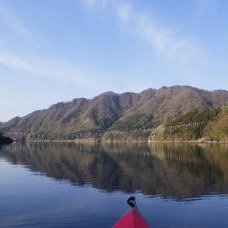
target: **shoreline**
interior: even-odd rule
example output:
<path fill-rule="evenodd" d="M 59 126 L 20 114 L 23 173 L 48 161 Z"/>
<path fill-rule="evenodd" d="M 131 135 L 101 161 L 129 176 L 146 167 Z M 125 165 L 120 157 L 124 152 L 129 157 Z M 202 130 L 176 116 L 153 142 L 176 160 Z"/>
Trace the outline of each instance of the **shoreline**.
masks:
<path fill-rule="evenodd" d="M 201 144 L 228 144 L 228 141 L 220 141 L 222 142 L 218 141 L 148 141 L 148 143 L 186 143 Z"/>
<path fill-rule="evenodd" d="M 26 140 L 26 142 L 47 142 L 72 143 L 150 143 L 180 143 L 205 144 L 228 144 L 228 141 L 220 141 L 222 142 L 216 141 L 159 141 L 135 140 L 103 140 L 105 141 L 99 140 L 88 140 L 84 139 L 86 140 Z"/>

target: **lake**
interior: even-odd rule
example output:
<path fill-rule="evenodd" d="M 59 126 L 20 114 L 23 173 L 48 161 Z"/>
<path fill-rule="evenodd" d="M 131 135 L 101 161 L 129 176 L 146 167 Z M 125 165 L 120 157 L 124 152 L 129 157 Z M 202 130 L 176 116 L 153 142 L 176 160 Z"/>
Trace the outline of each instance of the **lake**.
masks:
<path fill-rule="evenodd" d="M 145 219 L 154 227 L 228 227 L 228 144 L 155 143 L 151 144 L 137 143 L 84 144 L 66 143 L 30 143 L 24 144 L 17 143 L 0 147 L 0 227 L 90 227 L 107 228 L 112 226 L 128 209 L 126 202 L 127 198 L 132 195 L 136 197 L 138 206 Z"/>

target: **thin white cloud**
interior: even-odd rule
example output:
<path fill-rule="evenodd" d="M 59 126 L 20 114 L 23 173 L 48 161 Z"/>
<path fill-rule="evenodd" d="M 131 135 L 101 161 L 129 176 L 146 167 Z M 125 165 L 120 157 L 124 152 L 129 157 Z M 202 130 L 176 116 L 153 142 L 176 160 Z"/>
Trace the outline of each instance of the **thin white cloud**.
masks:
<path fill-rule="evenodd" d="M 111 0 L 81 0 L 87 7 L 92 8 L 96 6 L 96 5 L 104 7 L 102 6 L 106 6 L 110 1 L 111 3 Z"/>
<path fill-rule="evenodd" d="M 191 64 L 196 63 L 196 60 L 198 60 L 199 51 L 195 44 L 191 41 L 186 38 L 182 37 L 175 31 L 164 26 L 160 26 L 154 23 L 153 19 L 147 14 L 141 13 L 137 18 L 135 24 L 138 31 L 143 38 L 148 42 L 158 55 L 164 56 L 167 59 L 173 63 L 180 64 L 187 64 L 185 63 Z"/>
<path fill-rule="evenodd" d="M 10 53 L 2 52 L 1 51 L 0 58 L 0 64 L 5 65 L 5 66 L 15 68 L 20 69 L 31 72 L 37 74 L 42 74 L 42 71 L 39 69 L 35 67 L 27 62 L 23 60 L 22 59 L 21 57 L 17 57 L 17 56 Z"/>
<path fill-rule="evenodd" d="M 91 65 L 90 67 L 81 65 L 74 64 L 67 61 L 57 61 L 44 58 L 40 55 L 31 57 L 32 56 L 26 56 L 22 53 L 16 53 L 15 51 L 11 51 L 10 47 L 6 49 L 4 44 L 4 40 L 0 37 L 0 64 L 5 66 L 9 68 L 16 69 L 30 73 L 30 76 L 37 77 L 44 77 L 53 79 L 54 81 L 58 81 L 65 82 L 73 84 L 77 87 L 82 87 L 88 90 L 103 90 L 108 83 L 106 79 L 106 74 L 98 69 L 94 69 Z M 35 47 L 34 46 L 42 48 L 42 43 L 44 42 L 41 35 L 34 33 L 22 19 L 19 15 L 18 15 L 10 8 L 0 2 L 0 19 L 1 23 L 5 23 L 20 39 L 30 42 L 30 46 Z M 82 0 L 92 7 L 98 0 Z M 105 6 L 108 2 L 108 0 L 99 0 L 100 4 Z"/>
<path fill-rule="evenodd" d="M 182 64 L 186 66 L 186 64 L 194 64 L 200 59 L 199 56 L 202 55 L 200 48 L 190 39 L 180 35 L 180 30 L 179 32 L 164 25 L 154 20 L 153 16 L 149 13 L 141 10 L 136 9 L 129 1 L 113 0 L 81 0 L 88 3 L 88 5 L 99 6 L 104 9 L 112 9 L 115 14 L 119 20 L 123 22 L 131 28 L 149 44 L 155 52 L 157 54 L 168 59 L 171 63 L 176 64 Z M 212 4 L 215 0 L 199 0 L 207 2 L 208 6 Z"/>
<path fill-rule="evenodd" d="M 105 78 L 103 73 L 95 71 L 97 69 L 88 69 L 81 67 L 69 63 L 38 58 L 34 59 L 28 58 L 23 58 L 25 57 L 15 55 L 14 53 L 4 52 L 0 51 L 0 64 L 10 68 L 16 69 L 24 71 L 31 73 L 35 77 L 40 77 L 40 76 L 63 82 L 73 83 L 77 86 L 81 86 L 88 89 L 102 89 L 105 85 Z M 102 80 L 102 86 L 101 82 Z"/>
<path fill-rule="evenodd" d="M 21 38 L 25 40 L 35 47 L 37 47 L 41 44 L 44 43 L 44 38 L 33 29 L 29 28 L 28 27 L 24 22 L 20 16 L 15 13 L 12 9 L 0 3 L 0 17 L 1 23 L 3 23 L 7 25 L 7 26 L 16 36 Z M 0 36 L 0 40 L 1 42 L 1 38 Z"/>
<path fill-rule="evenodd" d="M 90 8 L 94 7 L 96 3 L 97 0 L 82 0 L 83 3 L 87 5 L 85 6 L 88 6 Z"/>
<path fill-rule="evenodd" d="M 123 3 L 125 4 L 118 4 L 116 10 L 116 11 L 118 18 L 119 18 L 124 21 L 126 21 L 130 18 L 131 14 L 130 16 L 132 10 L 131 7 L 131 5 L 127 3 Z"/>
<path fill-rule="evenodd" d="M 23 38 L 31 39 L 33 36 L 31 32 L 27 29 L 20 17 L 19 17 L 14 13 L 10 10 L 5 7 L 4 8 L 1 4 L 0 7 L 0 17 L 2 21 L 3 21 L 13 30 L 19 35 L 25 37 Z"/>

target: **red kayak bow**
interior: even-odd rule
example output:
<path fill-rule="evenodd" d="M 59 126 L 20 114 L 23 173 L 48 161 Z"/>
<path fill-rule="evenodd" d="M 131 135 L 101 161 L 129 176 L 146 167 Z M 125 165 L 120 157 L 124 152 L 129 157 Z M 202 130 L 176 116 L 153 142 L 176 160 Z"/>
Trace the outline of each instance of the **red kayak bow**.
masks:
<path fill-rule="evenodd" d="M 136 205 L 135 201 L 135 197 L 130 197 L 127 201 L 128 203 L 132 208 L 128 213 L 121 218 L 120 219 L 113 227 L 114 228 L 151 228 L 150 226 L 145 220 L 139 212 Z"/>

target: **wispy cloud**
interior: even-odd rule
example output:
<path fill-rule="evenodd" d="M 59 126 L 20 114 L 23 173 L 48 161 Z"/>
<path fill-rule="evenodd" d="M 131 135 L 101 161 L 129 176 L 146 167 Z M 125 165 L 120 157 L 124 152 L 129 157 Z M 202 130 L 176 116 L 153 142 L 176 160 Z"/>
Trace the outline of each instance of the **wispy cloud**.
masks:
<path fill-rule="evenodd" d="M 130 20 L 128 19 L 131 17 L 131 13 L 132 9 L 131 5 L 127 3 L 122 3 L 124 4 L 118 4 L 116 7 L 116 11 L 118 18 L 124 21 Z"/>
<path fill-rule="evenodd" d="M 80 66 L 76 63 L 68 61 L 56 60 L 52 59 L 48 59 L 42 55 L 42 52 L 34 54 L 30 55 L 23 52 L 18 52 L 9 47 L 4 45 L 4 40 L 0 38 L 0 65 L 10 68 L 15 69 L 29 73 L 29 76 L 36 77 L 53 79 L 55 81 L 62 83 L 69 83 L 75 85 L 76 89 L 78 87 L 84 88 L 88 90 L 102 90 L 105 85 L 106 80 L 105 73 L 101 72 L 102 71 L 98 69 L 94 69 L 91 65 L 90 67 L 80 64 Z M 28 53 L 35 48 L 43 49 L 42 45 L 45 40 L 39 38 L 43 37 L 32 30 L 28 26 L 19 15 L 18 15 L 9 7 L 0 3 L 0 20 L 10 28 L 13 33 L 17 36 L 14 40 L 25 41 L 31 43 L 25 47 L 28 51 Z M 87 0 L 87 4 L 92 7 L 95 1 L 91 0 Z M 105 5 L 107 0 L 101 0 L 101 4 Z M 102 81 L 102 86 L 100 82 L 100 81 Z"/>
<path fill-rule="evenodd" d="M 159 25 L 154 22 L 150 15 L 146 14 L 141 14 L 137 17 L 137 21 L 135 23 L 137 29 L 141 36 L 145 38 L 145 39 L 151 46 L 157 54 L 166 57 L 170 61 L 174 63 L 182 64 L 191 63 L 189 64 L 195 63 L 196 58 L 199 53 L 198 49 L 193 42 L 186 38 L 179 35 L 177 31 L 171 29 L 164 26 Z"/>
<path fill-rule="evenodd" d="M 102 7 L 107 5 L 107 4 L 111 2 L 111 0 L 81 0 L 87 7 L 92 8 L 96 6 L 97 5 L 102 6 Z"/>
<path fill-rule="evenodd" d="M 1 21 L 8 25 L 6 26 L 11 29 L 16 35 L 21 37 L 33 43 L 34 43 L 35 39 L 37 42 L 38 38 L 37 34 L 34 34 L 34 32 L 31 32 L 31 29 L 28 29 L 22 19 L 15 13 L 10 9 L 0 4 L 0 17 Z"/>
<path fill-rule="evenodd" d="M 166 58 L 170 63 L 177 64 L 184 64 L 182 65 L 191 64 L 195 64 L 199 60 L 199 56 L 202 54 L 200 48 L 196 45 L 194 41 L 189 38 L 182 36 L 180 31 L 178 31 L 167 26 L 154 19 L 152 14 L 143 10 L 139 10 L 130 3 L 130 1 L 112 0 L 81 0 L 91 7 L 96 8 L 100 6 L 104 9 L 112 9 L 117 18 L 126 25 L 128 25 L 151 46 L 152 50 L 154 50 L 156 54 Z M 210 1 L 212 5 L 213 0 L 204 0 L 207 1 L 209 6 Z"/>
<path fill-rule="evenodd" d="M 87 69 L 80 66 L 80 67 L 75 64 L 71 64 L 66 62 L 56 61 L 46 59 L 36 58 L 31 59 L 31 57 L 23 58 L 20 56 L 13 54 L 15 53 L 4 52 L 0 51 L 0 64 L 10 68 L 21 70 L 30 73 L 35 77 L 41 77 L 50 78 L 54 80 L 57 80 L 62 82 L 73 83 L 77 86 L 80 86 L 89 89 L 93 88 L 94 89 L 102 89 L 105 85 L 105 78 L 103 73 L 99 72 L 95 69 Z M 100 81 L 103 81 L 102 86 Z"/>

